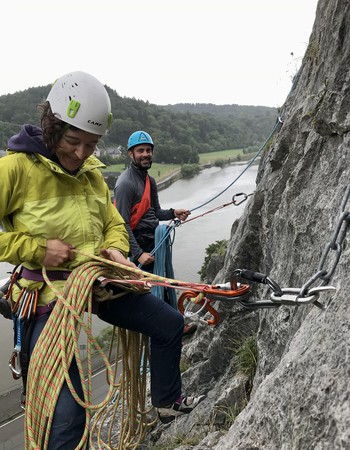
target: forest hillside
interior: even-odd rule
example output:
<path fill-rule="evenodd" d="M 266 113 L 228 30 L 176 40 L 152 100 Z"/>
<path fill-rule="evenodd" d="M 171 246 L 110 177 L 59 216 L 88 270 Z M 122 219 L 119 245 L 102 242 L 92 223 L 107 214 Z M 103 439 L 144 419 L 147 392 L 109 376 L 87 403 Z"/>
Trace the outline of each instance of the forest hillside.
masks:
<path fill-rule="evenodd" d="M 219 150 L 234 149 L 245 149 L 249 152 L 253 151 L 261 145 L 276 121 L 277 117 L 277 109 L 268 107 L 229 105 L 216 106 L 215 111 L 210 104 L 207 108 L 202 106 L 192 111 L 184 110 L 170 109 L 132 98 L 121 97 L 113 90 L 106 86 L 111 99 L 113 118 L 114 118 L 110 132 L 101 142 L 101 148 L 125 148 L 128 138 L 132 132 L 141 129 L 148 131 L 151 135 L 156 145 L 155 162 L 172 163 L 198 163 L 198 154 Z M 22 124 L 29 123 L 39 125 L 39 114 L 35 106 L 45 100 L 51 86 L 43 86 L 30 88 L 24 91 L 0 96 L 0 149 L 6 150 L 8 138 L 17 132 Z"/>

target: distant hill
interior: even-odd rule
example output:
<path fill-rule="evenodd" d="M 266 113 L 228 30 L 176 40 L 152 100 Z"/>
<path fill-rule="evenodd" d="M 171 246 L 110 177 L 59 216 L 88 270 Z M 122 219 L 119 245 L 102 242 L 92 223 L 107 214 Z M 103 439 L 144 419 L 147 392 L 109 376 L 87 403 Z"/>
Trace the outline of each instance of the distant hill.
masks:
<path fill-rule="evenodd" d="M 125 147 L 129 136 L 134 130 L 143 129 L 151 134 L 155 142 L 155 162 L 176 162 L 185 163 L 197 162 L 199 153 L 228 149 L 246 148 L 258 146 L 264 141 L 274 125 L 278 111 L 274 108 L 259 106 L 220 105 L 204 104 L 183 104 L 160 106 L 132 98 L 122 97 L 114 90 L 106 86 L 111 99 L 112 109 L 114 119 L 109 135 L 103 138 L 102 146 L 121 146 Z M 0 149 L 6 149 L 8 138 L 19 130 L 21 125 L 25 123 L 39 124 L 39 115 L 35 106 L 45 100 L 51 85 L 31 88 L 11 94 L 0 96 Z"/>
<path fill-rule="evenodd" d="M 262 117 L 271 118 L 272 115 L 275 120 L 277 111 L 276 108 L 274 108 L 263 106 L 258 106 L 230 104 L 221 105 L 200 103 L 180 103 L 173 105 L 159 105 L 163 108 L 169 111 L 176 112 L 188 112 L 198 114 L 207 114 L 219 117 L 247 118 L 257 117 Z"/>

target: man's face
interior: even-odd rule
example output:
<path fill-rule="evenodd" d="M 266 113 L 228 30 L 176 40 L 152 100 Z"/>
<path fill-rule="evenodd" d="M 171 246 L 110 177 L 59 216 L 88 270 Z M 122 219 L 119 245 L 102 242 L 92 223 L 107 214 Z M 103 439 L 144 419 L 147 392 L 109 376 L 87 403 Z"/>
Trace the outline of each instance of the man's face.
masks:
<path fill-rule="evenodd" d="M 138 168 L 145 170 L 151 169 L 150 168 L 152 164 L 153 150 L 153 149 L 151 145 L 147 144 L 142 144 L 134 147 L 128 152 L 130 157 Z"/>

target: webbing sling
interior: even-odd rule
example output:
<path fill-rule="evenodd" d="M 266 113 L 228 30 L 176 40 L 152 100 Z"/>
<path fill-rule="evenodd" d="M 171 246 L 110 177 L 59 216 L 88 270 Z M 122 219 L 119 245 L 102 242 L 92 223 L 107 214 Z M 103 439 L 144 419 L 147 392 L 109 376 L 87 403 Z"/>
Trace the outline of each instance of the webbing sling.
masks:
<path fill-rule="evenodd" d="M 130 223 L 131 229 L 134 230 L 138 224 L 145 213 L 147 212 L 151 205 L 150 183 L 150 179 L 148 175 L 146 177 L 145 184 L 145 188 L 141 199 L 138 203 L 133 206 L 131 210 Z"/>

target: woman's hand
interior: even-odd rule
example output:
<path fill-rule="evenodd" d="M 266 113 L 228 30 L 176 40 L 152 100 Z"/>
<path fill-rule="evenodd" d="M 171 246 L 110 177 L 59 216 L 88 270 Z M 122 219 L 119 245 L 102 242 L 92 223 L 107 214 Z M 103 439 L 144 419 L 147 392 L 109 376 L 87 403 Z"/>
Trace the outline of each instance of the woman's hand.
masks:
<path fill-rule="evenodd" d="M 56 267 L 67 261 L 74 259 L 74 247 L 67 243 L 58 239 L 47 240 L 46 247 L 46 251 L 43 263 L 44 266 L 49 266 Z"/>
<path fill-rule="evenodd" d="M 100 253 L 102 257 L 121 264 L 134 268 L 136 268 L 136 265 L 124 257 L 124 256 L 119 250 L 115 249 L 101 249 Z"/>

